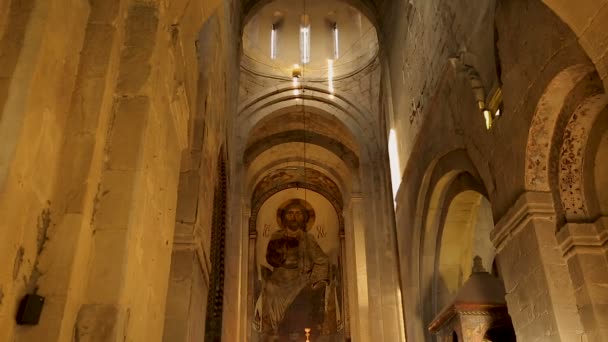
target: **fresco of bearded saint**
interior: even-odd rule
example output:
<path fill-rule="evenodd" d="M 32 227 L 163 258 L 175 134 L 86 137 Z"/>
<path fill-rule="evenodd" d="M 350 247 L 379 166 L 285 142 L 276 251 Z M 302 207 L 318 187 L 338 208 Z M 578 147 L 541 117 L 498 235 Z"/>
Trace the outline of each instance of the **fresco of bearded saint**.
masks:
<path fill-rule="evenodd" d="M 263 341 L 283 341 L 293 335 L 301 335 L 306 327 L 318 332 L 322 329 L 324 317 L 324 304 L 325 292 L 329 279 L 329 260 L 312 235 L 306 232 L 306 226 L 309 219 L 309 214 L 305 207 L 295 200 L 286 206 L 279 214 L 282 228 L 272 234 L 266 250 L 266 260 L 274 269 L 264 285 L 261 298 L 262 310 L 261 322 Z"/>

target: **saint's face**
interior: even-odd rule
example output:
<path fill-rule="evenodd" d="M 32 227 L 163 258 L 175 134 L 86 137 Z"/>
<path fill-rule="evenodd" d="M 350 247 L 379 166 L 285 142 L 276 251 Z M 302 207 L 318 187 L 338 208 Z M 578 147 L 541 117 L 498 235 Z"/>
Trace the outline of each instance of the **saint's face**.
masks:
<path fill-rule="evenodd" d="M 296 207 L 291 207 L 293 208 L 288 208 L 284 215 L 285 220 L 284 224 L 289 230 L 295 231 L 303 227 L 304 227 L 304 215 L 301 209 Z"/>

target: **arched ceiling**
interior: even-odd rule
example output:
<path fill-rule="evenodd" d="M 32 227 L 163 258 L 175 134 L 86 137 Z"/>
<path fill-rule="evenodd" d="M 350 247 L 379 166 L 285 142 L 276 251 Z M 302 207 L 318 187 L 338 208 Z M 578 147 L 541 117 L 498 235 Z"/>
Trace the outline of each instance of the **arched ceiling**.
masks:
<path fill-rule="evenodd" d="M 244 161 L 247 166 L 261 153 L 273 146 L 291 142 L 300 142 L 320 146 L 338 156 L 350 168 L 357 168 L 359 163 L 358 152 L 358 146 L 352 135 L 344 125 L 334 117 L 324 116 L 306 111 L 308 112 L 289 112 L 282 115 L 269 115 L 253 127 L 249 136 L 244 156 Z"/>
<path fill-rule="evenodd" d="M 247 187 L 251 192 L 263 178 L 277 169 L 299 167 L 314 168 L 323 173 L 325 177 L 331 179 L 340 188 L 343 195 L 349 188 L 352 183 L 353 175 L 353 170 L 341 159 L 333 152 L 317 145 L 294 142 L 289 142 L 273 146 L 266 149 L 261 153 L 247 165 Z"/>
<path fill-rule="evenodd" d="M 259 74 L 291 79 L 294 63 L 302 66 L 303 76 L 311 80 L 328 78 L 328 58 L 333 61 L 333 74 L 335 78 L 350 74 L 370 64 L 378 53 L 378 40 L 375 27 L 359 9 L 339 0 L 310 1 L 276 0 L 271 2 L 259 2 L 257 7 L 247 19 L 243 32 L 243 57 L 241 61 L 242 68 Z M 306 63 L 301 60 L 300 29 L 303 22 L 309 25 L 310 45 L 309 53 L 310 61 Z M 335 46 L 334 24 L 338 28 L 337 53 Z M 274 46 L 275 56 L 270 55 Z"/>
<path fill-rule="evenodd" d="M 358 154 L 359 147 L 353 136 L 346 126 L 335 117 L 322 114 L 301 108 L 301 111 L 292 111 L 284 113 L 276 112 L 272 115 L 268 115 L 254 126 L 250 132 L 247 143 L 248 146 L 266 137 L 289 131 L 305 130 L 320 135 L 331 137 L 335 140 L 340 142 L 348 149 Z"/>
<path fill-rule="evenodd" d="M 290 84 L 283 83 L 267 89 L 262 93 L 256 94 L 245 99 L 239 104 L 239 135 L 248 137 L 253 127 L 266 118 L 275 117 L 294 112 L 304 112 L 316 114 L 328 118 L 335 118 L 358 143 L 360 147 L 374 139 L 373 123 L 374 119 L 370 113 L 357 103 L 356 99 L 349 94 L 341 93 L 330 94 L 326 86 L 320 85 L 303 85 L 296 89 Z M 279 124 L 289 124 L 287 121 Z M 310 121 L 309 125 L 314 124 Z"/>
<path fill-rule="evenodd" d="M 239 99 L 239 114 L 237 118 L 238 149 L 245 172 L 245 190 L 254 205 L 274 191 L 294 186 L 306 188 L 322 193 L 339 208 L 350 193 L 359 189 L 359 164 L 363 154 L 366 159 L 371 155 L 376 141 L 374 128 L 377 118 L 369 112 L 368 101 L 359 97 L 366 94 L 352 93 L 352 87 L 334 89 L 328 78 L 328 59 L 332 59 L 334 80 L 346 80 L 368 66 L 377 58 L 378 42 L 374 17 L 366 4 L 357 0 L 350 1 L 330 0 L 321 1 L 265 0 L 244 2 L 243 53 L 241 64 L 243 85 Z M 303 74 L 299 82 L 292 82 L 291 72 L 294 64 L 300 64 L 300 26 L 310 24 L 310 61 L 302 67 Z M 271 59 L 271 31 L 275 27 L 277 55 Z M 338 28 L 338 57 L 334 62 L 335 44 L 334 26 Z M 361 82 L 355 77 L 352 82 Z"/>
<path fill-rule="evenodd" d="M 270 172 L 257 183 L 252 195 L 252 206 L 254 207 L 265 200 L 271 194 L 289 187 L 306 187 L 320 193 L 324 196 L 339 210 L 343 208 L 343 200 L 340 189 L 336 183 L 322 172 L 312 168 L 299 166 L 291 166 L 274 169 Z"/>

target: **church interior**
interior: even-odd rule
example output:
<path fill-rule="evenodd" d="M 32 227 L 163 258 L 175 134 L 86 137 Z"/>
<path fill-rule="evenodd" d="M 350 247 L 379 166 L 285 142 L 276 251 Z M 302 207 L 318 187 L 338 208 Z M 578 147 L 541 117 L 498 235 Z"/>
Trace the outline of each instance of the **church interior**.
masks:
<path fill-rule="evenodd" d="M 608 342 L 608 11 L 607 0 L 0 0 L 0 342 L 216 342 L 307 342 L 438 341 Z"/>

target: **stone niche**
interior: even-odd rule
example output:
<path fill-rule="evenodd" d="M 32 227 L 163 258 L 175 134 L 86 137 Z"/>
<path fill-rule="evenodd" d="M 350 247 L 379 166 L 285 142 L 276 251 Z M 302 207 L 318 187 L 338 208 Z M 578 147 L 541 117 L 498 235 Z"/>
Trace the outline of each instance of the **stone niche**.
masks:
<path fill-rule="evenodd" d="M 481 257 L 475 256 L 472 274 L 457 293 L 452 302 L 440 312 L 428 327 L 429 331 L 437 336 L 437 341 L 446 342 L 460 341 L 469 342 L 510 342 L 516 340 L 510 317 L 507 310 L 504 287 L 501 281 L 483 269 Z"/>

